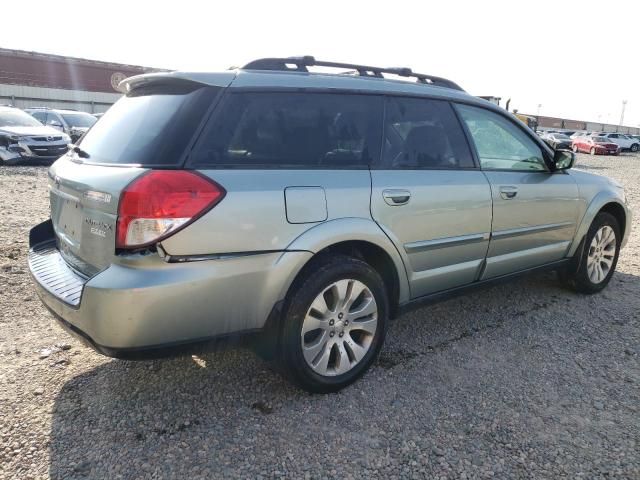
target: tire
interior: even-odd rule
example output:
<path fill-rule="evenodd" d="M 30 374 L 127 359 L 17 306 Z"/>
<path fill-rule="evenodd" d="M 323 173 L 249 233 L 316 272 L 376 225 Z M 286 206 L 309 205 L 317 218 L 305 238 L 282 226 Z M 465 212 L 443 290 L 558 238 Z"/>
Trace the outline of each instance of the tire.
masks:
<path fill-rule="evenodd" d="M 595 148 L 592 147 L 590 150 L 590 154 L 593 156 L 596 155 L 596 151 Z"/>
<path fill-rule="evenodd" d="M 639 145 L 637 144 L 633 144 L 632 146 L 631 144 L 630 151 L 633 152 L 637 152 L 639 149 Z"/>
<path fill-rule="evenodd" d="M 572 151 L 575 153 L 578 153 L 578 149 L 577 145 L 574 144 L 572 147 Z"/>
<path fill-rule="evenodd" d="M 312 393 L 327 393 L 337 391 L 351 384 L 364 374 L 375 360 L 384 342 L 389 312 L 387 292 L 383 281 L 378 272 L 365 262 L 345 255 L 332 255 L 320 258 L 304 271 L 301 278 L 297 279 L 286 299 L 283 316 L 279 357 L 279 368 L 289 380 L 301 388 Z"/>
<path fill-rule="evenodd" d="M 594 219 L 584 239 L 584 244 L 577 251 L 568 268 L 560 277 L 575 290 L 582 293 L 592 294 L 600 291 L 606 287 L 614 273 L 617 264 L 622 237 L 617 219 L 609 213 L 601 212 Z M 610 234 L 614 235 L 613 241 L 616 242 L 611 246 L 607 239 Z M 601 275 L 598 275 L 597 268 L 594 275 L 593 265 L 599 265 Z"/>

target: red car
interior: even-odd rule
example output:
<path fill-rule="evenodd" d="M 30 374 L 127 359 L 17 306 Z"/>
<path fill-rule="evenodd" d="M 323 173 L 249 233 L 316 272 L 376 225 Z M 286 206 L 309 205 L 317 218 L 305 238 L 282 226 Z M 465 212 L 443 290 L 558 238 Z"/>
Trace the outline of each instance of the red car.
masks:
<path fill-rule="evenodd" d="M 587 152 L 593 155 L 601 154 L 610 155 L 618 155 L 620 151 L 620 147 L 616 144 L 604 137 L 593 136 L 582 136 L 574 139 L 572 143 L 572 150 L 575 152 Z"/>

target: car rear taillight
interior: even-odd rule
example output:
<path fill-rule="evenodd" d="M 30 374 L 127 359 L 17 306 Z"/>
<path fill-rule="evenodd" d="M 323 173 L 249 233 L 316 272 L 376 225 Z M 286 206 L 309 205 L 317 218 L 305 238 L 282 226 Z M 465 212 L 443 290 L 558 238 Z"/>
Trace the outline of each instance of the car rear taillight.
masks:
<path fill-rule="evenodd" d="M 116 239 L 116 247 L 122 249 L 138 248 L 151 245 L 175 233 L 207 212 L 224 198 L 226 191 L 219 185 L 206 177 L 189 171 L 153 170 L 136 179 L 124 189 L 119 200 Z"/>

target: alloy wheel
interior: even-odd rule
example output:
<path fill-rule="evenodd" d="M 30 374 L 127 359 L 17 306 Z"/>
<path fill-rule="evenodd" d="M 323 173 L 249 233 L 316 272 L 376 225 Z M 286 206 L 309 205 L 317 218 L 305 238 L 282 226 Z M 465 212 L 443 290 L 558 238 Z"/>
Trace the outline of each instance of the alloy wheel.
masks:
<path fill-rule="evenodd" d="M 313 371 L 322 376 L 334 376 L 346 373 L 358 364 L 365 356 L 371 347 L 378 325 L 378 308 L 371 290 L 363 283 L 354 279 L 344 279 L 335 282 L 322 291 L 314 300 L 308 310 L 302 325 L 301 335 L 302 351 L 306 361 Z"/>
<path fill-rule="evenodd" d="M 587 259 L 587 271 L 590 281 L 595 284 L 602 282 L 608 275 L 612 267 L 615 256 L 617 243 L 614 230 L 609 225 L 604 225 L 597 231 L 592 240 L 589 249 Z"/>

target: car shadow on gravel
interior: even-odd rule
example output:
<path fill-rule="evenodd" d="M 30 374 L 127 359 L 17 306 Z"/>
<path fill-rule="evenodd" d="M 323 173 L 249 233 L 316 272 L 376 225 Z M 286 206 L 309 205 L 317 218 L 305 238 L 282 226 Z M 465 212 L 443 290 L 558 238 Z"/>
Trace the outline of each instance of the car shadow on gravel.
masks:
<path fill-rule="evenodd" d="M 475 404 L 473 396 L 459 394 L 466 384 L 473 393 L 478 372 L 468 372 L 469 378 L 459 378 L 451 366 L 467 356 L 476 362 L 486 354 L 494 364 L 482 371 L 488 374 L 481 382 L 495 382 L 489 389 L 517 388 L 504 380 L 512 375 L 510 361 L 495 358 L 541 354 L 563 375 L 574 376 L 563 356 L 563 348 L 570 352 L 573 332 L 585 337 L 584 324 L 591 321 L 582 314 L 594 309 L 593 303 L 614 303 L 613 296 L 630 298 L 640 290 L 640 277 L 616 272 L 608 290 L 597 296 L 581 296 L 562 288 L 553 273 L 537 275 L 418 310 L 396 320 L 390 328 L 388 341 L 377 363 L 363 380 L 337 394 L 312 396 L 294 388 L 244 346 L 173 359 L 138 362 L 111 360 L 68 381 L 58 394 L 52 412 L 49 473 L 52 478 L 130 478 L 188 476 L 213 472 L 214 476 L 243 475 L 233 459 L 264 455 L 271 466 L 264 468 L 271 476 L 292 445 L 300 443 L 300 432 L 306 430 L 322 436 L 333 423 L 323 415 L 334 412 L 337 403 L 357 420 L 361 410 L 380 410 L 381 422 L 396 421 L 402 424 L 407 414 L 437 418 L 434 412 L 446 408 L 450 417 L 460 419 L 446 428 L 465 433 L 469 425 L 496 422 L 491 405 Z M 354 425 L 335 423 L 335 429 L 346 428 L 346 435 L 363 434 L 358 440 L 379 447 L 380 440 L 365 434 L 367 429 L 354 420 Z M 532 397 L 549 386 L 534 376 L 524 379 L 523 392 L 530 388 Z M 559 357 L 552 360 L 538 338 L 559 340 L 561 344 L 548 347 Z M 486 351 L 486 342 L 507 342 L 505 351 Z M 526 422 L 529 407 L 525 403 L 521 407 L 519 422 Z M 438 437 L 440 424 L 435 420 L 427 436 Z M 427 385 L 424 375 L 433 375 L 433 385 Z M 264 439 L 273 436 L 273 445 L 263 445 Z M 406 408 L 395 408 L 409 398 Z M 632 318 L 620 314 L 623 323 Z"/>

